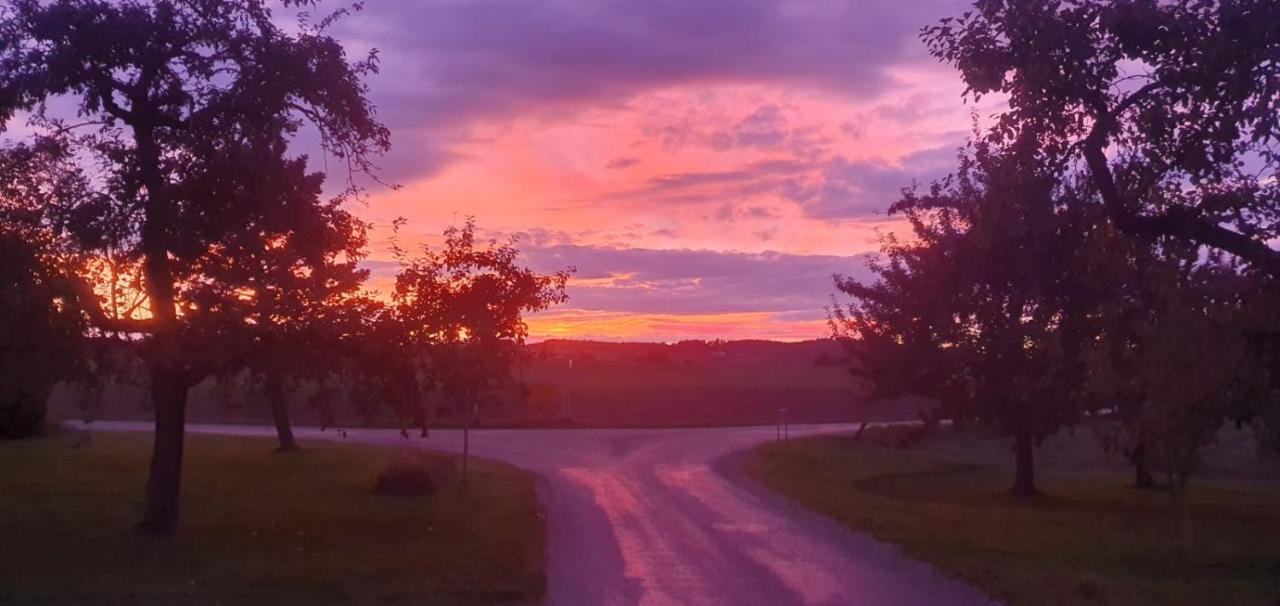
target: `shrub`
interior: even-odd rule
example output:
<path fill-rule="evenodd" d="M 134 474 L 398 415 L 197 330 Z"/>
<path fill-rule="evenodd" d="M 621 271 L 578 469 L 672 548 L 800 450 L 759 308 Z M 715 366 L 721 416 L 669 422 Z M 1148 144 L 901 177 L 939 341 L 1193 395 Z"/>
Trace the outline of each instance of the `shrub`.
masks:
<path fill-rule="evenodd" d="M 377 477 L 373 491 L 375 494 L 391 496 L 430 496 L 454 481 L 457 475 L 457 467 L 452 459 L 415 451 L 410 451 L 398 454 Z"/>
<path fill-rule="evenodd" d="M 34 436 L 42 431 L 46 415 L 46 405 L 44 399 L 27 395 L 19 392 L 12 397 L 0 402 L 0 439 L 18 439 Z"/>

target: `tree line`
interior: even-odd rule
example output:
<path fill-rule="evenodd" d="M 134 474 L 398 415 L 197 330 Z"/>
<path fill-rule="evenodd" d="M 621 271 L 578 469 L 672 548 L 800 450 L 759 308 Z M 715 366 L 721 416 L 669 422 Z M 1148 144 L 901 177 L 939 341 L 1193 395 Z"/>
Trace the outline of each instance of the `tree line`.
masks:
<path fill-rule="evenodd" d="M 457 408 L 475 408 L 490 390 L 509 380 L 510 360 L 527 334 L 522 315 L 564 301 L 569 270 L 545 275 L 521 266 L 513 242 L 480 242 L 472 221 L 447 229 L 442 247 L 394 248 L 398 271 L 389 301 L 370 292 L 365 260 L 370 226 L 347 210 L 367 197 L 366 183 L 378 183 L 376 159 L 390 147 L 390 135 L 368 97 L 367 79 L 378 71 L 377 51 L 353 59 L 329 30 L 353 8 L 313 16 L 314 2 L 286 0 L 281 5 L 297 13 L 292 26 L 261 0 L 10 0 L 0 7 L 0 124 L 26 126 L 0 149 L 0 436 L 17 438 L 39 430 L 52 386 L 69 381 L 100 388 L 102 380 L 142 365 L 156 423 L 141 532 L 172 535 L 178 520 L 187 394 L 202 380 L 245 378 L 270 401 L 282 451 L 296 448 L 286 404 L 288 395 L 309 385 L 320 405 L 336 401 L 334 384 L 345 386 L 340 401 L 392 410 L 403 423 L 428 421 L 423 398 L 435 393 Z M 294 142 L 305 132 L 318 139 L 320 152 L 343 172 L 338 194 L 325 195 L 326 173 L 316 170 Z"/>
<path fill-rule="evenodd" d="M 970 99 L 999 94 L 1008 104 L 959 151 L 955 173 L 925 187 L 907 187 L 888 212 L 906 220 L 911 233 L 885 236 L 868 280 L 837 276 L 836 288 L 849 298 L 830 307 L 833 332 L 847 342 L 859 361 L 856 372 L 882 396 L 926 395 L 936 402 L 925 422 L 982 423 L 1012 437 L 1015 468 L 1011 492 L 1021 498 L 1036 495 L 1035 448 L 1049 435 L 1085 420 L 1103 424 L 1106 445 L 1130 458 L 1138 487 L 1150 487 L 1159 476 L 1172 497 L 1188 546 L 1191 538 L 1186 492 L 1200 452 L 1227 422 L 1255 428 L 1261 448 L 1277 451 L 1280 422 L 1280 158 L 1280 5 L 1272 1 L 1052 1 L 980 0 L 962 15 L 925 28 L 920 35 L 933 56 L 958 70 Z"/>

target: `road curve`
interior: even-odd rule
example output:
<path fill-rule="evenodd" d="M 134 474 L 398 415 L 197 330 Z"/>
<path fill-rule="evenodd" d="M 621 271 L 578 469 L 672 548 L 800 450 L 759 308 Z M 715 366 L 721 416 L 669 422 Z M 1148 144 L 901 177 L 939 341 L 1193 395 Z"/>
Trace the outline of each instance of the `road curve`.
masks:
<path fill-rule="evenodd" d="M 649 430 L 473 430 L 471 451 L 479 456 L 502 460 L 538 473 L 549 524 L 548 604 L 767 604 L 948 605 L 989 604 L 990 600 L 975 590 L 903 555 L 899 550 L 805 510 L 758 487 L 722 465 L 727 455 L 775 438 L 774 427 Z M 299 439 L 343 440 L 392 445 L 412 444 L 447 451 L 461 450 L 461 431 L 435 430 L 427 440 L 401 438 L 397 430 L 351 429 L 342 439 L 335 432 L 304 428 L 297 431 Z M 275 435 L 271 427 L 192 424 L 191 432 L 245 435 Z M 150 430 L 150 424 L 100 421 L 89 426 L 101 430 Z M 847 425 L 792 427 L 792 436 L 848 430 Z"/>

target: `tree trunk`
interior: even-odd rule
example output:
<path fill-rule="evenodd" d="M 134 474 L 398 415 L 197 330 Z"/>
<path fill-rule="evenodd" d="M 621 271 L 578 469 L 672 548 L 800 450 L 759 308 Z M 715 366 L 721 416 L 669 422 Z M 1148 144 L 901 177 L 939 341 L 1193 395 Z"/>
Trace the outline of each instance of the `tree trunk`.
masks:
<path fill-rule="evenodd" d="M 1034 443 L 1030 426 L 1023 414 L 1020 413 L 1015 430 L 1015 482 L 1010 492 L 1015 497 L 1032 497 L 1040 494 L 1035 485 L 1034 468 Z"/>
<path fill-rule="evenodd" d="M 278 379 L 268 379 L 267 394 L 270 404 L 279 444 L 277 451 L 283 453 L 296 452 L 299 448 L 292 430 L 288 407 L 288 399 L 282 385 Z"/>
<path fill-rule="evenodd" d="M 137 529 L 146 534 L 162 536 L 172 535 L 176 529 L 179 513 L 180 485 L 185 433 L 185 409 L 189 387 L 179 372 L 165 366 L 151 368 L 151 393 L 155 418 L 155 432 L 149 478 L 146 487 L 144 517 Z"/>
<path fill-rule="evenodd" d="M 1134 446 L 1130 459 L 1134 467 L 1135 475 L 1135 488 L 1145 490 L 1153 488 L 1155 484 L 1154 478 L 1150 469 L 1150 465 L 1148 453 L 1144 443 L 1139 442 Z"/>
<path fill-rule="evenodd" d="M 184 369 L 175 300 L 174 280 L 170 264 L 167 229 L 171 227 L 173 211 L 168 204 L 163 174 L 159 167 L 160 151 L 155 139 L 154 124 L 139 118 L 131 123 L 134 132 L 138 170 L 146 190 L 143 225 L 140 233 L 143 256 L 144 284 L 155 327 L 151 336 L 147 355 L 155 420 L 153 452 L 145 497 L 144 516 L 137 529 L 146 534 L 165 536 L 173 534 L 177 527 L 185 426 L 185 409 L 190 381 L 189 373 Z"/>
<path fill-rule="evenodd" d="M 1178 472 L 1173 449 L 1166 448 L 1161 451 L 1165 454 L 1166 462 L 1168 488 L 1177 519 L 1178 526 L 1183 545 L 1184 556 L 1189 563 L 1193 560 L 1195 547 L 1193 530 L 1186 492 L 1187 486 L 1186 476 Z"/>
<path fill-rule="evenodd" d="M 462 483 L 466 485 L 468 478 L 469 439 L 470 422 L 467 422 L 463 428 L 463 446 L 462 469 Z"/>
<path fill-rule="evenodd" d="M 1172 489 L 1174 505 L 1178 521 L 1178 525 L 1183 545 L 1184 557 L 1189 561 L 1194 560 L 1195 548 L 1195 540 L 1190 511 L 1185 486 Z"/>

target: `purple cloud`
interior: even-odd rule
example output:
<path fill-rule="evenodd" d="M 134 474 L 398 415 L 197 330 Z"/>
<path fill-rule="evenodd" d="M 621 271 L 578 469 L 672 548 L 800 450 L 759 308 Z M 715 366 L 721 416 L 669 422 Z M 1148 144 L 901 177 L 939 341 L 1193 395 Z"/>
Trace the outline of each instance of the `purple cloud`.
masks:
<path fill-rule="evenodd" d="M 866 274 L 865 256 L 794 255 L 775 252 L 753 253 L 722 252 L 702 250 L 668 250 L 561 245 L 522 249 L 523 259 L 537 270 L 550 271 L 574 265 L 578 272 L 570 283 L 571 306 L 578 309 L 646 313 L 713 313 L 753 311 L 786 312 L 812 319 L 822 319 L 831 292 L 833 274 L 861 276 Z"/>
<path fill-rule="evenodd" d="M 727 203 L 719 207 L 710 218 L 719 222 L 734 222 L 743 219 L 753 219 L 762 220 L 779 218 L 781 215 L 779 211 L 771 207 L 759 205 L 742 205 Z"/>
<path fill-rule="evenodd" d="M 902 190 L 917 184 L 926 184 L 944 176 L 956 168 L 956 146 L 943 146 L 910 154 L 897 166 L 877 162 L 849 161 L 840 156 L 823 164 L 819 175 L 806 181 L 794 181 L 788 184 L 787 197 L 801 205 L 807 215 L 817 218 L 832 219 L 856 217 L 882 213 L 901 196 Z"/>
<path fill-rule="evenodd" d="M 713 203 L 720 205 L 707 218 L 723 222 L 746 218 L 765 219 L 777 216 L 777 211 L 764 204 L 741 204 L 742 199 L 758 196 L 771 196 L 798 205 L 808 217 L 823 219 L 846 219 L 881 214 L 900 196 L 902 190 L 916 183 L 926 184 L 951 172 L 956 166 L 956 145 L 945 145 L 909 154 L 897 165 L 876 161 L 851 161 L 841 156 L 822 159 L 794 158 L 753 162 L 732 170 L 676 173 L 654 177 L 640 187 L 612 195 L 610 199 L 687 204 Z"/>
<path fill-rule="evenodd" d="M 767 149 L 777 149 L 787 140 L 788 134 L 786 121 L 777 105 L 767 104 L 758 107 L 750 114 L 744 118 L 730 131 L 722 131 L 713 135 L 712 144 L 718 149 L 726 149 L 730 147 L 745 147 Z"/>
<path fill-rule="evenodd" d="M 620 157 L 612 160 L 606 164 L 605 168 L 615 170 L 620 169 L 624 169 L 635 165 L 640 162 L 640 158 L 630 157 Z"/>
<path fill-rule="evenodd" d="M 816 88 L 866 99 L 894 85 L 886 70 L 898 64 L 929 61 L 915 36 L 919 28 L 961 8 L 960 0 L 929 0 L 907 3 L 891 0 L 844 1 L 796 4 L 764 0 L 675 0 L 568 2 L 535 0 L 415 1 L 371 3 L 364 11 L 340 24 L 338 34 L 355 45 L 380 48 L 384 72 L 371 83 L 382 115 L 396 134 L 398 146 L 388 161 L 392 178 L 412 178 L 411 163 L 393 157 L 403 153 L 416 158 L 424 147 L 448 147 L 474 119 L 570 110 L 586 106 L 619 105 L 643 90 L 695 82 L 769 83 Z M 767 145 L 777 140 L 767 107 L 744 122 L 733 136 L 736 144 Z M 441 167 L 439 161 L 420 168 L 424 174 Z M 427 153 L 447 162 L 447 151 Z"/>

